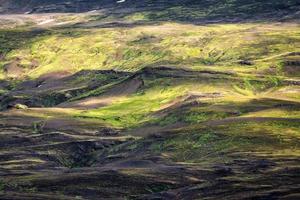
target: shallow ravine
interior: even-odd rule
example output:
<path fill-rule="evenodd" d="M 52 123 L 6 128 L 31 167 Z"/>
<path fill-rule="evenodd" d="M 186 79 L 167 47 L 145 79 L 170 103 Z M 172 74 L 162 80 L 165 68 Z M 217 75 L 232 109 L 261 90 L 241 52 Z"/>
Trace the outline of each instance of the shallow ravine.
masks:
<path fill-rule="evenodd" d="M 294 91 L 299 87 L 288 82 L 282 82 L 278 86 L 268 79 L 260 78 L 248 82 L 234 74 L 217 72 L 190 70 L 165 67 L 146 68 L 136 73 L 124 74 L 111 71 L 98 72 L 101 77 L 114 76 L 110 85 L 110 78 L 102 78 L 82 79 L 83 72 L 74 75 L 55 78 L 57 83 L 63 82 L 66 92 L 78 76 L 85 88 L 93 88 L 87 94 L 73 93 L 72 98 L 63 99 L 56 106 L 40 107 L 20 107 L 9 108 L 1 112 L 1 144 L 0 154 L 2 199 L 115 199 L 220 199 L 225 195 L 230 199 L 289 199 L 298 197 L 299 149 L 299 100 L 290 94 L 290 90 Z M 59 85 L 49 82 L 46 90 L 34 87 L 29 90 L 33 95 L 56 90 Z M 106 99 L 113 99 L 109 104 L 93 107 L 81 103 L 95 99 Z M 13 90 L 12 94 L 26 91 L 21 88 Z M 99 88 L 89 86 L 98 81 Z M 252 86 L 246 85 L 256 83 Z"/>
<path fill-rule="evenodd" d="M 298 123 L 280 122 L 273 121 L 271 124 L 266 122 L 259 126 L 254 123 L 246 125 L 242 124 L 228 131 L 226 127 L 206 127 L 166 130 L 159 135 L 153 135 L 143 138 L 124 137 L 116 135 L 112 136 L 80 136 L 65 132 L 58 132 L 49 130 L 31 135 L 32 131 L 24 128 L 8 127 L 1 127 L 1 153 L 2 187 L 6 190 L 1 199 L 9 199 L 13 197 L 17 199 L 29 198 L 64 199 L 72 198 L 89 199 L 128 197 L 130 199 L 150 199 L 154 198 L 171 199 L 211 198 L 217 199 L 226 194 L 231 199 L 250 198 L 262 199 L 267 198 L 271 199 L 280 198 L 284 199 L 297 198 L 299 168 L 299 143 L 292 135 L 285 138 L 278 138 L 275 134 L 295 127 L 294 133 L 297 134 Z M 268 133 L 264 133 L 266 127 L 274 127 L 272 123 L 279 123 L 278 130 Z M 102 131 L 108 133 L 108 129 Z"/>

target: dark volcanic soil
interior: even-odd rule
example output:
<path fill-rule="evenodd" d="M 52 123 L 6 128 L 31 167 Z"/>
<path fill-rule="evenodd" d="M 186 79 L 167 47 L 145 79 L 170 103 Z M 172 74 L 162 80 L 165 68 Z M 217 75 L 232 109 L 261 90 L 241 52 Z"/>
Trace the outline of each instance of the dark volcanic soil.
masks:
<path fill-rule="evenodd" d="M 125 139 L 119 136 L 110 137 L 80 136 L 70 133 L 47 130 L 42 133 L 34 134 L 26 128 L 1 126 L 1 141 L 0 168 L 1 186 L 6 191 L 0 194 L 1 199 L 71 199 L 75 198 L 86 199 L 122 199 L 126 197 L 130 199 L 221 199 L 226 195 L 226 199 L 296 199 L 300 197 L 299 189 L 300 185 L 299 180 L 300 169 L 298 157 L 284 157 L 267 155 L 255 156 L 253 152 L 233 152 L 223 155 L 231 157 L 232 161 L 226 164 L 216 163 L 209 167 L 200 163 L 192 165 L 184 164 L 176 164 L 169 161 L 163 156 L 149 151 L 149 145 L 169 136 L 149 137 L 139 141 L 141 145 L 134 149 L 129 148 L 135 141 L 129 138 Z M 260 155 L 256 151 L 255 155 Z"/>

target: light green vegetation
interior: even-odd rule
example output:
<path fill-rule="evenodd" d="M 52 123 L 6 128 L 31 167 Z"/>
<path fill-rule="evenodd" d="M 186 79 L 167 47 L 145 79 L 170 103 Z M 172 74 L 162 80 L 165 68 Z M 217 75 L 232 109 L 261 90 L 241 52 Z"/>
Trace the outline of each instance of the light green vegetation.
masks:
<path fill-rule="evenodd" d="M 96 109 L 79 110 L 75 108 L 57 108 L 35 109 L 25 110 L 24 115 L 39 117 L 43 119 L 67 118 L 69 119 L 74 118 L 77 120 L 92 120 L 111 127 L 126 129 L 136 128 L 147 125 L 157 125 L 162 126 L 171 125 L 179 122 L 188 125 L 199 124 L 213 120 L 219 120 L 230 117 L 268 117 L 291 118 L 299 118 L 299 103 L 295 98 L 293 101 L 273 98 L 269 98 L 270 93 L 268 88 L 254 95 L 254 91 L 249 89 L 243 94 L 236 92 L 236 88 L 239 82 L 231 82 L 230 84 L 225 80 L 195 80 L 158 78 L 156 79 L 145 79 L 145 84 L 139 91 L 134 94 L 121 96 L 112 101 L 109 105 Z M 195 99 L 189 100 L 189 96 L 195 96 Z M 210 96 L 217 93 L 216 97 Z M 116 97 L 112 96 L 109 98 L 113 99 Z M 209 97 L 204 97 L 206 93 Z M 243 80 L 240 84 L 243 84 Z"/>
<path fill-rule="evenodd" d="M 300 48 L 299 3 L 294 0 L 222 0 L 126 1 L 118 4 L 114 1 L 105 1 L 100 5 L 95 1 L 73 3 L 57 0 L 36 2 L 28 1 L 15 5 L 14 9 L 26 10 L 34 5 L 33 12 L 41 12 L 37 14 L 4 16 L 0 23 L 0 148 L 1 166 L 5 171 L 0 182 L 0 193 L 4 193 L 4 198 L 69 199 L 125 198 L 136 199 L 184 198 L 188 196 L 192 199 L 230 199 L 247 198 L 252 199 L 293 198 L 298 192 L 297 174 L 299 170 L 300 143 Z M 45 8 L 46 12 L 56 11 L 56 3 L 60 12 L 74 11 L 79 6 L 75 13 L 43 13 Z M 102 10 L 92 10 L 102 6 Z M 82 9 L 89 12 L 80 13 Z"/>
<path fill-rule="evenodd" d="M 269 109 L 252 113 L 245 115 L 245 117 L 258 117 L 256 116 L 263 117 L 273 117 L 290 118 L 300 118 L 300 112 L 299 108 L 285 109 L 276 108 L 272 109 Z"/>
<path fill-rule="evenodd" d="M 42 119 L 33 124 L 34 132 L 39 133 L 44 128 L 37 122 L 58 119 L 66 119 L 78 122 L 95 122 L 102 125 L 119 129 L 133 130 L 137 128 L 150 126 L 163 127 L 180 123 L 186 131 L 153 146 L 153 150 L 167 154 L 175 161 L 198 162 L 200 158 L 227 159 L 218 154 L 235 148 L 246 151 L 261 145 L 266 148 L 289 149 L 298 145 L 289 139 L 282 142 L 280 133 L 287 133 L 287 138 L 297 138 L 299 134 L 294 123 L 284 125 L 280 122 L 239 123 L 211 128 L 206 127 L 207 123 L 227 119 L 266 118 L 299 119 L 299 88 L 297 84 L 291 85 L 286 81 L 298 81 L 300 42 L 300 26 L 295 23 L 243 23 L 198 25 L 163 22 L 155 25 L 143 25 L 128 27 L 92 28 L 52 28 L 43 31 L 33 32 L 25 29 L 0 31 L 0 53 L 5 56 L 0 61 L 2 78 L 6 79 L 8 75 L 4 68 L 10 63 L 15 62 L 24 70 L 22 78 L 34 79 L 51 72 L 65 71 L 73 73 L 83 70 L 106 70 L 110 69 L 135 73 L 146 67 L 168 66 L 188 70 L 194 70 L 195 74 L 202 70 L 202 75 L 195 78 L 175 75 L 170 72 L 169 77 L 147 77 L 147 73 L 139 76 L 145 83 L 133 93 L 104 97 L 113 99 L 106 105 L 91 109 L 65 108 L 30 109 L 18 112 L 25 116 L 32 116 Z M 81 90 L 73 94 L 67 103 L 82 101 L 89 97 L 104 98 L 102 94 L 131 79 L 130 75 L 118 76 L 97 75 L 92 72 L 85 76 L 78 76 L 66 84 L 77 85 L 87 83 L 92 79 L 99 84 L 96 88 Z M 151 14 L 137 13 L 131 16 L 126 16 L 124 20 L 141 21 L 151 20 Z M 49 96 L 47 105 L 54 105 Z M 174 12 L 178 9 L 182 12 L 182 8 L 172 8 Z M 17 87 L 12 83 L 18 83 L 11 81 L 12 89 Z M 216 97 L 208 97 L 212 94 L 220 94 Z M 226 72 L 230 74 L 217 74 L 218 72 Z M 2 90 L 3 94 L 8 91 Z"/>
<path fill-rule="evenodd" d="M 127 28 L 83 29 L 84 28 L 41 31 L 34 32 L 23 29 L 17 30 L 1 30 L 1 52 L 6 56 L 0 61 L 3 70 L 4 65 L 12 62 L 19 58 L 19 66 L 25 69 L 24 75 L 34 78 L 49 72 L 62 71 L 76 72 L 82 70 L 98 70 L 111 69 L 123 71 L 136 71 L 147 66 L 168 65 L 189 68 L 196 70 L 204 70 L 224 72 L 234 72 L 241 81 L 227 83 L 222 81 L 217 85 L 211 84 L 207 80 L 195 85 L 196 89 L 190 88 L 191 83 L 171 81 L 169 85 L 159 86 L 159 82 L 153 84 L 151 88 L 143 93 L 127 96 L 107 107 L 83 112 L 79 111 L 72 111 L 76 117 L 94 118 L 119 127 L 133 127 L 143 123 L 155 120 L 152 114 L 163 106 L 181 95 L 185 95 L 188 90 L 211 93 L 216 92 L 228 93 L 228 97 L 235 98 L 235 95 L 254 97 L 271 89 L 279 88 L 285 78 L 286 62 L 296 58 L 300 48 L 299 25 L 290 23 L 278 24 L 251 23 L 247 24 L 221 24 L 201 26 L 172 23 L 165 23 L 160 25 L 146 25 Z M 211 109 L 193 108 L 180 117 L 175 113 L 159 119 L 161 125 L 173 123 L 179 121 L 187 123 L 193 123 L 206 121 L 210 119 L 220 119 L 232 115 L 225 112 L 216 112 Z M 89 91 L 85 91 L 73 97 L 70 101 L 81 99 L 92 96 L 98 96 L 124 79 L 118 79 L 111 80 L 105 76 L 100 76 L 86 77 L 82 76 L 74 80 L 71 84 L 79 84 L 94 79 L 106 83 L 102 86 Z M 284 93 L 292 99 L 297 98 L 297 93 Z M 256 76 L 264 75 L 263 81 Z M 289 70 L 290 77 L 295 74 Z M 297 67 L 293 67 L 293 71 L 297 72 Z M 5 71 L 1 76 L 5 79 Z"/>
<path fill-rule="evenodd" d="M 52 71 L 67 71 L 74 72 L 84 69 L 115 69 L 124 71 L 135 71 L 146 66 L 157 65 L 179 65 L 199 69 L 207 67 L 222 70 L 229 70 L 276 75 L 282 75 L 282 66 L 286 59 L 291 53 L 300 51 L 299 25 L 293 24 L 224 24 L 203 26 L 185 25 L 170 23 L 159 25 L 139 26 L 131 28 L 79 29 L 52 30 L 45 32 L 30 32 L 25 30 L 13 31 L 15 32 L 1 30 L 1 42 L 6 41 L 1 47 L 1 52 L 6 55 L 1 65 L 8 63 L 17 58 L 21 58 L 20 65 L 26 69 L 25 75 L 36 77 Z M 241 65 L 239 61 L 244 61 L 252 65 Z M 33 62 L 38 64 L 32 68 Z M 20 42 L 14 38 L 19 38 Z"/>
<path fill-rule="evenodd" d="M 140 126 L 146 123 L 158 123 L 161 125 L 166 125 L 171 123 L 175 123 L 180 121 L 177 116 L 170 116 L 164 117 L 156 116 L 156 113 L 165 108 L 166 109 L 174 104 L 180 103 L 181 99 L 187 96 L 189 92 L 214 92 L 223 87 L 224 92 L 230 90 L 230 86 L 228 87 L 224 86 L 220 83 L 210 83 L 206 82 L 206 84 L 196 80 L 192 81 L 182 80 L 174 80 L 166 78 L 162 78 L 147 82 L 143 90 L 142 88 L 138 93 L 120 99 L 111 105 L 106 107 L 82 112 L 75 117 L 97 119 L 116 127 L 121 128 L 132 128 Z M 193 116 L 192 114 L 187 116 L 183 115 L 185 122 L 196 122 L 199 116 Z"/>
<path fill-rule="evenodd" d="M 183 85 L 175 87 L 162 87 L 156 86 L 148 90 L 126 98 L 113 104 L 113 105 L 98 109 L 95 110 L 85 111 L 78 115 L 76 117 L 92 118 L 96 118 L 103 121 L 116 127 L 123 128 L 135 127 L 154 118 L 150 114 L 160 109 L 160 107 L 166 104 L 178 96 L 182 94 L 189 89 Z"/>

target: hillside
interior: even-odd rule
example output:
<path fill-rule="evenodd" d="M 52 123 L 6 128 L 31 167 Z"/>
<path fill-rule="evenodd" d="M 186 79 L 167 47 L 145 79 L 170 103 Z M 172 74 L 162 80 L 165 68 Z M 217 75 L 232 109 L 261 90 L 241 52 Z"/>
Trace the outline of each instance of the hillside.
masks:
<path fill-rule="evenodd" d="M 300 199 L 300 45 L 300 4 L 298 0 L 273 1 L 204 0 L 158 1 L 64 0 L 60 1 L 52 0 L 0 0 L 0 199 L 152 199 L 172 200 L 177 199 L 228 199 L 232 200 L 249 199 Z"/>
<path fill-rule="evenodd" d="M 171 1 L 163 0 L 142 0 L 138 1 L 134 0 L 126 0 L 122 1 L 110 0 L 0 0 L 0 13 L 12 14 L 16 13 L 20 14 L 27 13 L 72 13 L 85 12 L 103 9 L 113 11 L 117 11 L 113 14 L 121 16 L 130 13 L 130 14 L 144 12 L 147 18 L 154 19 L 189 21 L 192 20 L 210 19 L 225 20 L 233 20 L 270 19 L 277 19 L 290 16 L 293 18 L 299 17 L 299 11 L 300 3 L 296 0 L 255 0 L 246 0 L 242 1 L 238 0 L 178 0 Z"/>

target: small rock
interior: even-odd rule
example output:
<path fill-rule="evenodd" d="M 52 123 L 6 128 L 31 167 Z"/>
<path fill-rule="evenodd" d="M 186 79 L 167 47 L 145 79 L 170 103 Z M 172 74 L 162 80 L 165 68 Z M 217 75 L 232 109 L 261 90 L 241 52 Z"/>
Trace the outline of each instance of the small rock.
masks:
<path fill-rule="evenodd" d="M 22 110 L 27 109 L 28 109 L 28 106 L 27 106 L 23 104 L 17 104 L 13 106 L 15 107 L 13 108 L 20 109 L 24 109 Z"/>
<path fill-rule="evenodd" d="M 252 62 L 247 60 L 243 60 L 238 63 L 241 65 L 250 65 L 248 66 L 255 64 Z"/>
<path fill-rule="evenodd" d="M 66 93 L 65 96 L 65 97 L 69 99 L 70 98 L 72 98 L 72 95 L 70 93 Z"/>

